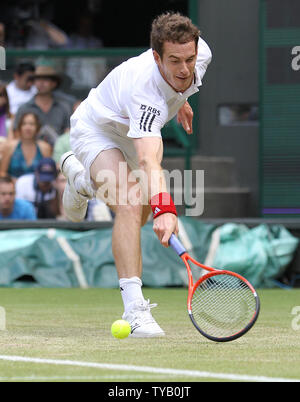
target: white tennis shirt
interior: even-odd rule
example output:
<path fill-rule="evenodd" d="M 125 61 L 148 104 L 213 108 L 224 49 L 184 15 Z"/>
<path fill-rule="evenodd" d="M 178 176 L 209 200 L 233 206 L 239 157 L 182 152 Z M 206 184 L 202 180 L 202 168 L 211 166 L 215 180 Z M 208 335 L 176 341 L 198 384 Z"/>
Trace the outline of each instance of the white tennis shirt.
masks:
<path fill-rule="evenodd" d="M 195 76 L 192 84 L 184 93 L 176 92 L 164 79 L 160 73 L 151 49 L 122 63 L 108 74 L 106 78 L 96 88 L 92 88 L 88 96 L 75 111 L 74 115 L 93 125 L 111 124 L 118 127 L 119 134 L 133 138 L 161 136 L 161 130 L 167 122 L 171 120 L 189 97 L 199 91 L 198 87 L 202 85 L 202 79 L 211 60 L 212 54 L 204 39 L 199 38 L 197 62 L 195 68 Z"/>

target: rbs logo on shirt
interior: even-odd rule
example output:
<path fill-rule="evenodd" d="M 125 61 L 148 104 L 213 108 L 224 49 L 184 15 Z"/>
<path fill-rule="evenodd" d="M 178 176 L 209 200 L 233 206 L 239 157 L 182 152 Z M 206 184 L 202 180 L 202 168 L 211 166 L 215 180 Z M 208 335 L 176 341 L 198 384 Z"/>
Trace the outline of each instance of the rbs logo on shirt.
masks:
<path fill-rule="evenodd" d="M 150 113 L 154 114 L 158 116 L 160 116 L 161 113 L 160 110 L 157 109 L 150 106 L 144 105 L 142 104 L 140 108 L 140 110 L 146 111 Z"/>
<path fill-rule="evenodd" d="M 157 109 L 153 107 L 142 104 L 141 103 L 140 110 L 143 111 L 140 121 L 140 130 L 151 132 L 152 126 L 156 116 L 160 116 L 161 112 Z"/>

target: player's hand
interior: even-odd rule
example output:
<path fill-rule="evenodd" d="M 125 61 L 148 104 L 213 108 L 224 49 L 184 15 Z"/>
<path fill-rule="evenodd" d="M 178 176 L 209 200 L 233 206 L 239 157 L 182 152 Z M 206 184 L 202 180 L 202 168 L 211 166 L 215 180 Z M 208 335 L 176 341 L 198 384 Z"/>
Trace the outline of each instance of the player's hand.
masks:
<path fill-rule="evenodd" d="M 193 132 L 192 124 L 193 118 L 193 111 L 191 107 L 187 101 L 186 101 L 184 105 L 180 108 L 177 114 L 177 119 L 178 123 L 182 125 L 182 126 L 187 133 L 188 134 L 192 134 Z"/>
<path fill-rule="evenodd" d="M 177 216 L 171 213 L 165 213 L 163 214 L 158 216 L 158 217 L 154 219 L 153 228 L 153 229 L 157 236 L 160 242 L 164 247 L 168 247 L 169 245 L 169 240 L 172 234 L 173 233 L 178 234 L 178 221 Z"/>

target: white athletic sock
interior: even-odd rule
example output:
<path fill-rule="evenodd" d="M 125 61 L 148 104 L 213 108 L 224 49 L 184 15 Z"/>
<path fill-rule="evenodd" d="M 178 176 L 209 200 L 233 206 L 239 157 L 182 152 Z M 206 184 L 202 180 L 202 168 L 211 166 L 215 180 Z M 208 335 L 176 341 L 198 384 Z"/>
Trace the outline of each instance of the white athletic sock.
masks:
<path fill-rule="evenodd" d="M 141 279 L 135 276 L 134 277 L 128 278 L 120 278 L 119 282 L 121 294 L 123 300 L 124 308 L 125 312 L 131 311 L 130 310 L 135 301 L 139 299 L 144 299 L 142 292 L 142 283 Z"/>

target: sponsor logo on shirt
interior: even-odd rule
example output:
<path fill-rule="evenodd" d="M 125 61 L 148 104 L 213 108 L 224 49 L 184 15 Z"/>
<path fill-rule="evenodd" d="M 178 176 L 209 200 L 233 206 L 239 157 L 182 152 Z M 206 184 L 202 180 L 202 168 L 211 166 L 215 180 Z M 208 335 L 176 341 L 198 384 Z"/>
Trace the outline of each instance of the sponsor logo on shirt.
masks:
<path fill-rule="evenodd" d="M 142 104 L 141 105 L 140 110 L 145 111 L 149 113 L 156 114 L 154 115 L 160 116 L 161 112 L 161 111 L 153 107 Z"/>
<path fill-rule="evenodd" d="M 146 132 L 146 131 L 151 132 L 151 129 L 156 116 L 160 116 L 161 112 L 161 111 L 153 107 L 147 105 L 141 104 L 140 109 L 143 112 L 141 116 L 140 123 L 140 129 Z"/>

